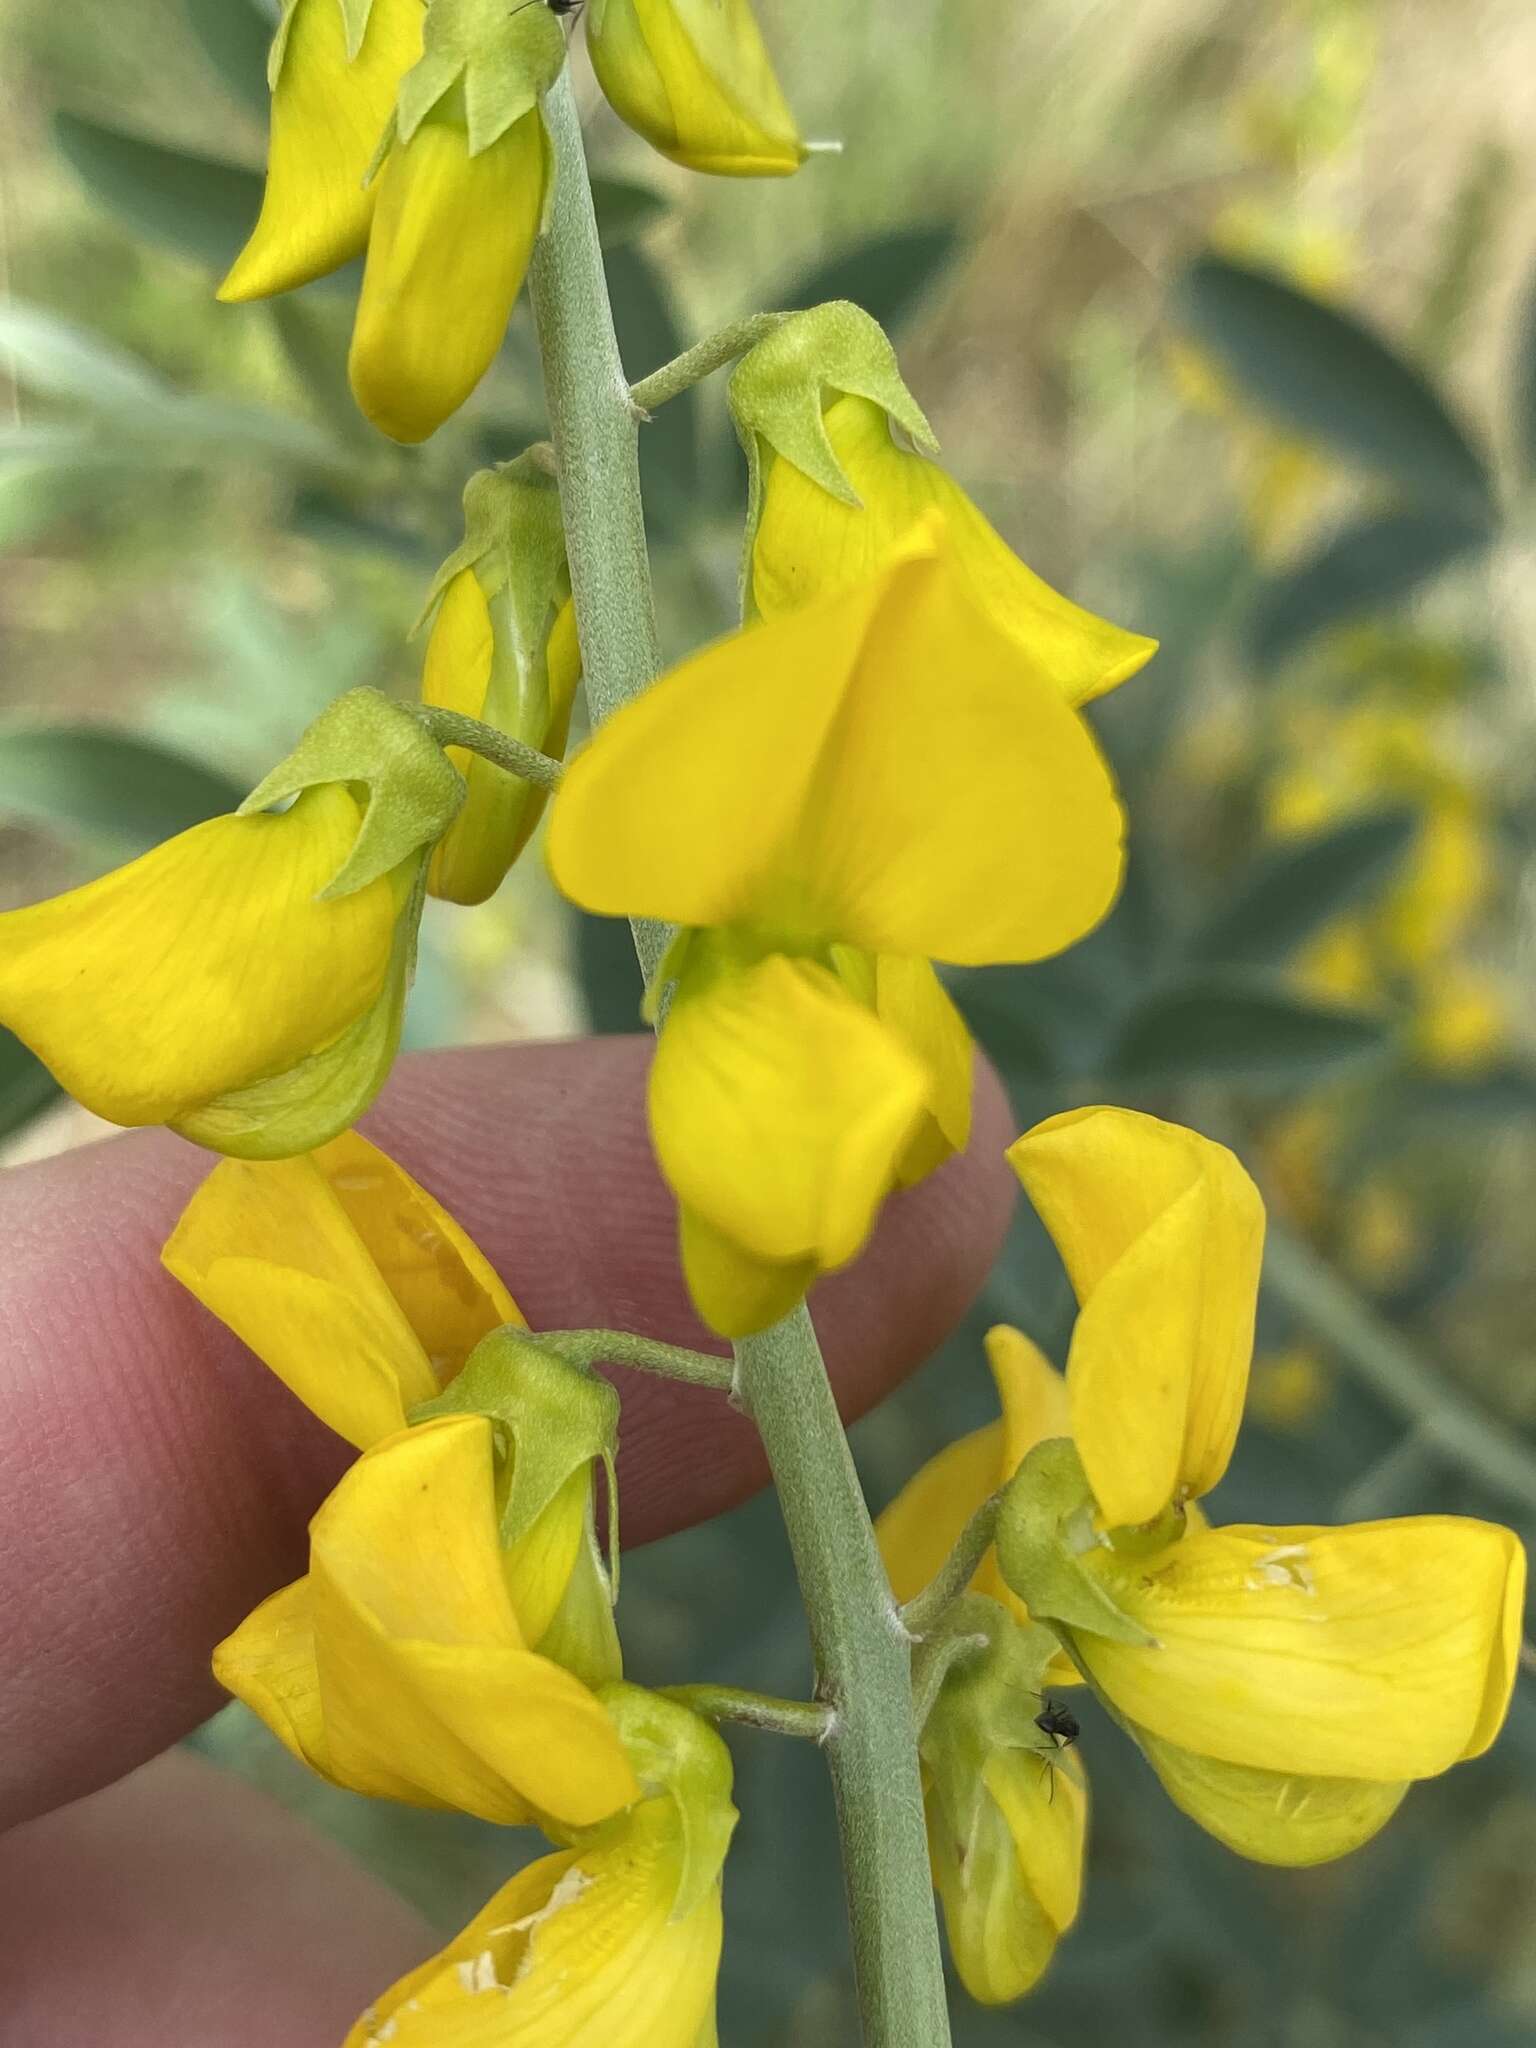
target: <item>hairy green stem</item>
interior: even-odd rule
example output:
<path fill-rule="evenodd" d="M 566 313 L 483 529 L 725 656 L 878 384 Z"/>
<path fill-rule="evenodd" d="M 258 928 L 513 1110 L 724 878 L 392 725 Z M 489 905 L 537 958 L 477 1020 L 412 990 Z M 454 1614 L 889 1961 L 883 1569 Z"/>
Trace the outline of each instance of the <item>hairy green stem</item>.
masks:
<path fill-rule="evenodd" d="M 901 1621 L 914 1640 L 924 1638 L 968 1587 L 994 1539 L 1002 1495 L 997 1492 L 974 1512 L 934 1580 L 901 1609 Z"/>
<path fill-rule="evenodd" d="M 747 316 L 697 344 L 631 387 L 632 403 L 647 415 L 725 366 L 734 363 L 790 316 L 770 312 Z"/>
<path fill-rule="evenodd" d="M 804 1309 L 737 1347 L 736 1392 L 764 1438 L 805 1600 L 820 1698 L 836 1716 L 825 1745 L 838 1808 L 857 1976 L 867 2048 L 944 2048 L 950 2038 L 927 1852 L 910 1683 L 909 1642 L 894 1605 L 810 1318 Z M 568 77 L 562 76 L 543 103 L 559 167 L 552 219 L 534 260 L 531 278 L 589 704 L 596 723 L 648 686 L 659 666 L 637 459 L 638 409 L 624 378 L 609 306 L 576 109 Z M 636 947 L 649 983 L 666 948 L 665 926 L 637 922 Z"/>
<path fill-rule="evenodd" d="M 730 1358 L 682 1347 L 626 1332 L 602 1329 L 578 1329 L 528 1333 L 524 1340 L 548 1349 L 572 1363 L 589 1367 L 604 1363 L 620 1365 L 727 1392 L 734 1387 L 734 1367 Z"/>
<path fill-rule="evenodd" d="M 542 361 L 588 705 L 595 725 L 650 685 L 661 666 L 647 549 L 638 462 L 639 411 L 633 403 L 619 354 L 575 100 L 567 69 L 547 94 L 542 107 L 555 152 L 557 173 L 550 223 L 537 245 L 530 272 L 530 290 Z M 646 983 L 652 980 L 669 941 L 666 925 L 640 919 L 634 924 L 636 946 Z"/>
<path fill-rule="evenodd" d="M 809 1314 L 803 1306 L 778 1325 L 737 1345 L 739 1399 L 758 1427 L 768 1453 L 806 1607 L 820 1698 L 833 1709 L 837 1723 L 825 1746 L 838 1808 L 860 2001 L 869 2048 L 943 2048 L 950 2038 L 928 1862 L 911 1681 L 909 1639 L 895 1607 Z"/>
<path fill-rule="evenodd" d="M 664 1694 L 708 1720 L 731 1722 L 791 1737 L 824 1743 L 835 1730 L 835 1716 L 827 1705 L 814 1701 L 787 1700 L 716 1683 L 699 1683 L 663 1688 Z"/>
<path fill-rule="evenodd" d="M 457 746 L 474 752 L 510 774 L 547 790 L 557 787 L 563 773 L 563 764 L 512 736 L 478 720 L 437 706 L 418 706 L 417 714 L 439 745 Z"/>
<path fill-rule="evenodd" d="M 1536 1508 L 1536 1457 L 1517 1438 L 1463 1393 L 1370 1308 L 1321 1258 L 1270 1220 L 1265 1250 L 1264 1277 L 1272 1292 L 1366 1384 L 1415 1424 L 1415 1442 L 1453 1459 L 1509 1499 Z"/>

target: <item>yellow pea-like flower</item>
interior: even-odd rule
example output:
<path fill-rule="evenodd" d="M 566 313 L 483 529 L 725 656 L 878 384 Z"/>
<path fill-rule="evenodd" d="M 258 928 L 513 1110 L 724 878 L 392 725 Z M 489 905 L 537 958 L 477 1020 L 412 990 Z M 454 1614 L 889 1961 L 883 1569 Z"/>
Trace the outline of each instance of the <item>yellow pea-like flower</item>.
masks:
<path fill-rule="evenodd" d="M 293 1753 L 334 1784 L 415 1805 L 452 1808 L 511 1826 L 535 1819 L 566 1827 L 588 1827 L 634 1802 L 640 1790 L 612 1720 L 588 1686 L 558 1663 L 533 1650 L 511 1592 L 498 1527 L 492 1423 L 482 1416 L 447 1416 L 387 1438 L 364 1453 L 313 1519 L 309 1574 L 263 1603 L 214 1653 L 214 1675 L 265 1721 Z"/>
<path fill-rule="evenodd" d="M 572 605 L 568 598 L 557 612 L 542 649 L 525 645 L 516 631 L 509 590 L 488 594 L 475 567 L 465 567 L 447 584 L 429 641 L 422 680 L 422 702 L 477 718 L 557 759 L 563 755 L 582 664 Z M 449 748 L 449 757 L 465 778 L 468 792 L 464 808 L 439 844 L 427 874 L 430 894 L 463 904 L 481 903 L 495 893 L 534 830 L 543 812 L 547 792 L 462 749 Z"/>
<path fill-rule="evenodd" d="M 751 599 L 762 618 L 775 618 L 868 577 L 915 523 L 935 511 L 944 517 L 953 559 L 978 601 L 1074 704 L 1109 691 L 1135 674 L 1153 655 L 1157 643 L 1087 612 L 1044 582 L 1011 550 L 958 484 L 928 456 L 897 446 L 886 409 L 865 396 L 834 395 L 823 414 L 826 441 L 854 497 L 836 497 L 784 455 L 767 452 L 749 568 Z"/>
<path fill-rule="evenodd" d="M 456 1220 L 388 1156 L 352 1131 L 305 1157 L 269 1162 L 225 1161 L 198 1187 L 161 1255 L 165 1266 L 325 1422 L 363 1451 L 406 1428 L 417 1405 L 436 1399 L 493 1332 L 523 1327 L 523 1318 L 501 1279 Z M 612 1614 L 612 1584 L 595 1535 L 595 1461 L 611 1456 L 611 1390 L 531 1351 L 501 1376 L 512 1391 L 500 1407 L 503 1570 L 526 1643 L 594 1683 L 618 1677 L 622 1665 Z"/>
<path fill-rule="evenodd" d="M 641 1786 L 639 1802 L 600 1826 L 574 1836 L 571 1846 L 521 1870 L 448 1947 L 378 1998 L 346 2037 L 346 2048 L 477 2048 L 515 2041 L 522 2048 L 713 2048 L 716 1985 L 722 1941 L 721 1868 L 735 1820 L 728 1753 L 716 1734 L 678 1708 L 631 1686 L 605 1688 L 603 1700 L 622 1732 Z"/>
<path fill-rule="evenodd" d="M 1231 1153 L 1194 1133 L 1127 1111 L 1097 1108 L 1053 1118 L 1017 1142 L 1009 1155 L 1061 1253 L 1081 1305 L 1066 1372 L 1073 1445 L 1045 1444 L 1027 1460 L 1002 1507 L 997 1555 L 1013 1589 L 1059 1635 L 1102 1700 L 1136 1739 L 1176 1803 L 1239 1853 L 1272 1863 L 1313 1864 L 1347 1853 L 1385 1824 L 1410 1784 L 1486 1749 L 1506 1714 L 1517 1666 L 1525 1579 L 1524 1549 L 1508 1529 L 1458 1516 L 1429 1516 L 1340 1527 L 1210 1527 L 1193 1504 L 1224 1472 L 1239 1424 L 1249 1364 L 1264 1219 L 1258 1194 Z M 1096 1519 L 1102 1541 L 1080 1540 Z"/>
<path fill-rule="evenodd" d="M 767 53 L 749 0 L 590 0 L 586 40 L 593 68 L 608 100 L 620 118 L 667 158 L 695 171 L 733 176 L 781 176 L 796 172 L 807 154 Z"/>
<path fill-rule="evenodd" d="M 678 985 L 653 1068 L 650 1123 L 659 1158 L 682 1203 L 684 1264 L 703 1314 L 723 1334 L 741 1335 L 785 1312 L 811 1277 L 854 1256 L 936 1106 L 951 1124 L 968 1083 L 948 1025 L 918 1030 L 914 989 L 887 982 L 883 1018 L 869 963 L 851 964 L 844 948 L 883 962 L 1037 960 L 1082 936 L 1107 910 L 1120 880 L 1122 820 L 1110 775 L 1085 724 L 972 597 L 935 524 L 908 540 L 871 579 L 803 610 L 725 639 L 683 664 L 607 722 L 569 770 L 550 810 L 549 859 L 556 882 L 572 900 L 597 913 L 654 917 L 686 927 L 666 970 Z"/>
<path fill-rule="evenodd" d="M 273 52 L 271 136 L 263 204 L 255 230 L 218 291 L 223 301 L 243 301 L 289 290 L 339 267 L 363 252 L 374 210 L 377 189 L 365 178 L 393 108 L 401 79 L 421 55 L 425 9 L 421 0 L 374 0 L 362 9 L 361 35 L 352 34 L 359 10 L 354 0 L 290 0 Z"/>
<path fill-rule="evenodd" d="M 1100 1107 L 1069 1112 L 1040 1124 L 1014 1144 L 1008 1157 L 1063 1257 L 1080 1305 L 1067 1370 L 1073 1437 L 1101 1512 L 1112 1527 L 1152 1521 L 1172 1503 L 1208 1493 L 1226 1470 L 1241 1418 L 1252 1346 L 1264 1231 L 1263 1203 L 1249 1177 L 1229 1150 L 1179 1126 L 1136 1112 Z"/>
<path fill-rule="evenodd" d="M 488 146 L 472 154 L 468 124 L 450 94 L 426 115 L 408 141 L 393 144 L 376 181 L 378 188 L 349 360 L 352 391 L 364 415 L 387 436 L 407 444 L 425 440 L 468 399 L 499 350 L 540 229 L 553 169 L 552 149 L 537 105 L 522 115 Z"/>
<path fill-rule="evenodd" d="M 487 1259 L 452 1216 L 383 1152 L 350 1130 L 308 1155 L 271 1162 L 224 1161 L 209 1174 L 189 1201 L 161 1256 L 166 1268 L 224 1323 L 321 1419 L 361 1450 L 405 1428 L 411 1408 L 435 1397 L 459 1371 L 479 1339 L 500 1326 L 524 1322 L 515 1302 Z"/>
<path fill-rule="evenodd" d="M 324 1142 L 360 1115 L 385 1077 L 397 1042 L 418 909 L 420 860 L 413 857 L 348 894 L 321 897 L 358 842 L 363 813 L 347 786 L 332 781 L 306 789 L 286 812 L 220 817 L 194 827 L 108 875 L 56 898 L 0 916 L 0 1020 L 28 1044 L 76 1099 L 108 1120 L 129 1126 L 164 1123 L 217 1150 L 259 1157 L 284 1155 Z"/>

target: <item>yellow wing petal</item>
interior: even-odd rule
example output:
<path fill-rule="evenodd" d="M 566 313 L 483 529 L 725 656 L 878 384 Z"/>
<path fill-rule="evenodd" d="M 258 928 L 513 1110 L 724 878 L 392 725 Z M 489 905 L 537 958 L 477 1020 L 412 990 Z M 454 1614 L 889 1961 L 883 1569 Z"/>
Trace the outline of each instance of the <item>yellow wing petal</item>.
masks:
<path fill-rule="evenodd" d="M 785 459 L 773 460 L 768 467 L 751 565 L 753 594 L 760 616 L 770 620 L 866 578 L 926 513 L 937 510 L 944 516 L 958 566 L 978 600 L 1074 705 L 1098 696 L 1134 675 L 1155 653 L 1156 642 L 1093 615 L 1052 589 L 1011 550 L 958 485 L 930 459 L 897 446 L 885 410 L 864 397 L 842 396 L 826 409 L 825 426 L 834 454 L 860 502 L 841 503 Z"/>
<path fill-rule="evenodd" d="M 284 1071 L 335 1040 L 371 1007 L 386 981 L 397 913 L 395 893 L 388 876 L 336 901 L 317 900 L 356 839 L 360 812 L 344 788 L 326 784 L 304 792 L 286 813 L 217 818 L 177 836 L 128 865 L 65 895 L 0 916 L 0 1019 L 24 1040 L 77 1100 L 111 1121 L 132 1126 L 170 1121 L 250 1083 Z"/>
<path fill-rule="evenodd" d="M 1119 1711 L 1157 1737 L 1198 1754 L 1289 1776 L 1364 1778 L 1388 1784 L 1436 1774 L 1487 1745 L 1503 1718 L 1514 1676 L 1514 1617 L 1524 1578 L 1524 1555 L 1516 1536 L 1494 1525 L 1446 1515 L 1336 1527 L 1195 1529 L 1153 1561 L 1127 1562 L 1097 1548 L 1084 1557 L 1122 1607 L 1157 1640 L 1145 1649 L 1082 1635 L 1077 1644 L 1090 1673 Z"/>
<path fill-rule="evenodd" d="M 1050 1119 L 1018 1140 L 1007 1155 L 1062 1255 L 1082 1306 L 1067 1365 L 1074 1437 L 1105 1521 L 1112 1526 L 1150 1521 L 1181 1491 L 1207 1492 L 1224 1472 L 1239 1425 L 1248 1376 L 1263 1238 L 1263 1202 L 1233 1154 L 1192 1131 L 1135 1112 L 1094 1107 Z"/>
<path fill-rule="evenodd" d="M 1391 1818 L 1408 1790 L 1407 1782 L 1292 1775 L 1230 1763 L 1204 1756 L 1133 1727 L 1131 1731 L 1175 1804 L 1233 1852 L 1261 1863 L 1290 1867 L 1308 1867 L 1335 1860 L 1368 1841 Z"/>
<path fill-rule="evenodd" d="M 810 1265 L 823 1271 L 850 1261 L 867 1237 L 928 1094 L 928 1079 L 917 1061 L 823 968 L 773 955 L 745 971 L 705 969 L 700 977 L 686 975 L 661 1035 L 650 1081 L 650 1121 L 657 1157 L 681 1204 L 741 1251 L 770 1266 Z"/>

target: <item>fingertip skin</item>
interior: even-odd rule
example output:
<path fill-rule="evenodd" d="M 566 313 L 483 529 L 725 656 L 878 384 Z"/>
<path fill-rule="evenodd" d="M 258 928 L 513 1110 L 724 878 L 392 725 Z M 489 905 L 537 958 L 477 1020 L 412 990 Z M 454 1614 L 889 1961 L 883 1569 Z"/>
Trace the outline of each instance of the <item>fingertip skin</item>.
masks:
<path fill-rule="evenodd" d="M 211 1156 L 161 1131 L 118 1137 L 0 1177 L 0 1323 L 7 1335 L 0 1363 L 0 1631 L 0 1826 L 105 1785 L 184 1734 L 220 1702 L 207 1668 L 210 1648 L 262 1598 L 304 1570 L 307 1520 L 352 1455 L 159 1266 L 159 1250 Z M 675 1211 L 651 1157 L 643 1103 L 651 1040 L 635 1037 L 429 1053 L 404 1059 L 364 1128 L 451 1210 L 499 1268 L 533 1328 L 612 1326 L 704 1348 L 723 1348 L 693 1317 L 678 1264 Z M 980 1068 L 973 1146 L 918 1188 L 893 1198 L 864 1257 L 814 1290 L 812 1307 L 844 1411 L 857 1416 L 929 1355 L 980 1286 L 1002 1240 L 1017 1187 L 1001 1155 L 1013 1133 L 995 1076 Z M 626 1543 L 638 1544 L 732 1506 L 767 1478 L 753 1429 L 715 1393 L 624 1373 L 620 1487 Z"/>

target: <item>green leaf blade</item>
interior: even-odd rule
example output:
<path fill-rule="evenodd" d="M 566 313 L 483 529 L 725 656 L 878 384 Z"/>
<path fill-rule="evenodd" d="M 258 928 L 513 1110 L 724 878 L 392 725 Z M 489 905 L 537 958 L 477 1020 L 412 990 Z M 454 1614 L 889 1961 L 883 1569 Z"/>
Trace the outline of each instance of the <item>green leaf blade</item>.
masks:
<path fill-rule="evenodd" d="M 1350 316 L 1310 297 L 1275 275 L 1207 253 L 1190 265 L 1175 290 L 1175 305 L 1186 326 L 1252 400 L 1279 425 L 1391 480 L 1428 501 L 1492 511 L 1495 490 L 1486 461 L 1430 382 L 1381 338 Z"/>

